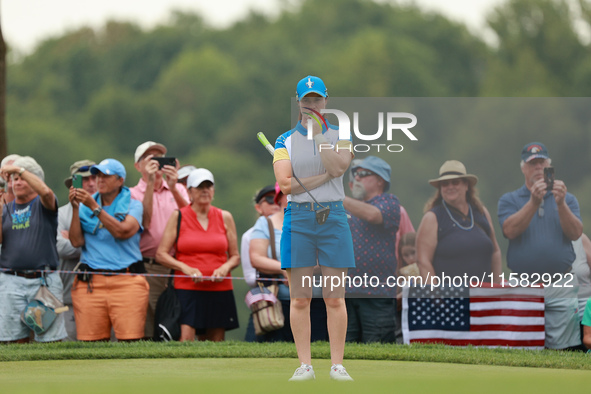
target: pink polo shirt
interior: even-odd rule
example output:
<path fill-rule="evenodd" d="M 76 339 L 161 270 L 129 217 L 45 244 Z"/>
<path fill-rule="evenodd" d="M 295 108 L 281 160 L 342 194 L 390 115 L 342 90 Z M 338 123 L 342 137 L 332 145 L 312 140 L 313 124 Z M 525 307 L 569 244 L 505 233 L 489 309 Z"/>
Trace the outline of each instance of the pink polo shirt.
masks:
<path fill-rule="evenodd" d="M 398 252 L 398 246 L 401 236 L 409 232 L 416 232 L 407 212 L 403 206 L 400 206 L 400 222 L 399 229 L 396 235 L 396 241 L 395 248 L 397 260 L 399 255 Z"/>
<path fill-rule="evenodd" d="M 145 228 L 141 235 L 140 246 L 142 256 L 147 257 L 155 257 L 156 252 L 163 235 L 166 225 L 172 213 L 179 208 L 167 183 L 163 180 L 162 185 L 159 189 L 154 191 L 153 198 L 153 205 L 151 222 L 149 228 Z M 140 179 L 137 185 L 130 189 L 132 198 L 143 202 L 147 184 L 143 179 Z M 176 183 L 176 187 L 182 197 L 189 203 L 188 194 L 184 186 Z"/>

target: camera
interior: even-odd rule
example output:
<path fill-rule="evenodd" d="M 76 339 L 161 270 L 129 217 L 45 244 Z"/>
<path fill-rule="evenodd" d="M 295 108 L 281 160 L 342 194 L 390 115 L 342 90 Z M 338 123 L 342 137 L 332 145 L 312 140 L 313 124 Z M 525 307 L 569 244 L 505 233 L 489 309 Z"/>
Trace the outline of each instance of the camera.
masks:
<path fill-rule="evenodd" d="M 554 168 L 552 167 L 545 167 L 544 170 L 544 180 L 547 186 L 547 191 L 551 191 L 553 188 L 555 177 Z"/>
<path fill-rule="evenodd" d="M 159 164 L 159 169 L 162 169 L 164 165 L 176 166 L 176 158 L 174 157 L 153 157 L 152 160 L 154 160 L 158 162 Z"/>

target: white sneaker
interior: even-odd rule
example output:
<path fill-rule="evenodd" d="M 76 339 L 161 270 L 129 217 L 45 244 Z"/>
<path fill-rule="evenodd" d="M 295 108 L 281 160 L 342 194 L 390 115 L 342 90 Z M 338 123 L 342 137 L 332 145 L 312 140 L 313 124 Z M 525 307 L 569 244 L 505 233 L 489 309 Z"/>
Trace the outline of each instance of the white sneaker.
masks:
<path fill-rule="evenodd" d="M 334 380 L 341 381 L 354 381 L 347 372 L 345 368 L 340 364 L 333 364 L 330 371 L 330 378 Z"/>
<path fill-rule="evenodd" d="M 314 380 L 315 378 L 315 374 L 312 366 L 310 365 L 302 364 L 300 367 L 296 369 L 293 375 L 288 381 L 299 381 Z"/>

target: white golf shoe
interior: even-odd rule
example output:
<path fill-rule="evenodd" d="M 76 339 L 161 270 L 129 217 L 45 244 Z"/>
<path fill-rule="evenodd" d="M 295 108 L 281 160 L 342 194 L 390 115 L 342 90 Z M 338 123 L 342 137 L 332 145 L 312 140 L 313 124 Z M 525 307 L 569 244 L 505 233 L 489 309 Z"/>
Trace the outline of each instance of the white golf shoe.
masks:
<path fill-rule="evenodd" d="M 296 369 L 293 375 L 289 380 L 290 381 L 301 381 L 314 380 L 315 378 L 315 374 L 312 366 L 311 365 L 307 365 L 302 363 L 302 365 Z"/>
<path fill-rule="evenodd" d="M 330 371 L 330 377 L 332 380 L 343 381 L 353 381 L 353 380 L 347 372 L 343 365 L 339 364 L 333 364 Z"/>

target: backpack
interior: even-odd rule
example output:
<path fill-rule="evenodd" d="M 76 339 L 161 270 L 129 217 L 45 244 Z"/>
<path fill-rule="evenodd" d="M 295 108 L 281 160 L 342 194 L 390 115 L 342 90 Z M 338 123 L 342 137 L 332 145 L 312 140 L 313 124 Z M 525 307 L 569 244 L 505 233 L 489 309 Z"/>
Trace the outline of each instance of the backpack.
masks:
<path fill-rule="evenodd" d="M 181 334 L 180 324 L 181 308 L 180 302 L 178 299 L 173 284 L 173 275 L 169 279 L 167 287 L 159 297 L 156 305 L 154 321 L 154 332 L 153 341 L 179 341 Z M 179 235 L 181 219 L 181 213 L 179 209 L 179 214 L 177 226 L 177 234 L 175 244 L 177 243 Z M 171 270 L 171 275 L 174 274 L 174 270 Z"/>
<path fill-rule="evenodd" d="M 164 291 L 159 297 L 156 305 L 154 323 L 154 341 L 163 341 L 167 342 L 172 341 L 178 341 L 181 335 L 180 322 L 181 306 L 173 286 L 173 277 L 170 277 L 167 288 Z"/>

